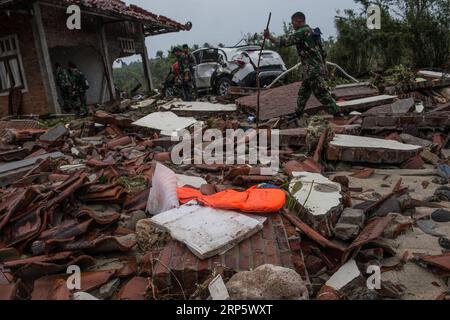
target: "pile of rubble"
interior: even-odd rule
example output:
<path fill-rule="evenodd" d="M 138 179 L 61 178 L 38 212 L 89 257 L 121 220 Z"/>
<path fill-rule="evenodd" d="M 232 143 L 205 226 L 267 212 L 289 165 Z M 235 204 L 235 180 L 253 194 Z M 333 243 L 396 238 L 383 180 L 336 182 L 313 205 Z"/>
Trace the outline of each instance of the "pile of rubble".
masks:
<path fill-rule="evenodd" d="M 325 300 L 360 299 L 449 299 L 450 253 L 450 133 L 450 88 L 447 79 L 423 81 L 415 87 L 381 96 L 367 84 L 337 88 L 339 105 L 351 114 L 347 119 L 334 119 L 327 115 L 306 117 L 304 126 L 280 129 L 280 160 L 283 168 L 273 176 L 262 175 L 262 168 L 248 165 L 192 164 L 173 165 L 170 152 L 178 142 L 171 139 L 175 132 L 201 122 L 204 128 L 231 129 L 253 129 L 254 96 L 238 98 L 235 103 L 185 102 L 148 99 L 135 104 L 128 101 L 96 111 L 91 118 L 66 120 L 49 127 L 36 119 L 0 120 L 0 299 L 209 299 L 310 299 Z M 292 113 L 292 99 L 298 83 L 265 91 L 262 96 L 263 128 L 274 130 L 282 122 L 278 117 Z M 256 187 L 263 195 L 286 194 L 281 206 L 262 215 L 246 205 Z M 243 198 L 241 206 L 223 199 L 223 195 Z M 183 197 L 184 188 L 196 196 Z M 267 199 L 261 197 L 259 205 L 263 209 Z M 79 269 L 81 281 L 77 285 L 76 276 Z M 321 108 L 312 104 L 315 113 Z"/>

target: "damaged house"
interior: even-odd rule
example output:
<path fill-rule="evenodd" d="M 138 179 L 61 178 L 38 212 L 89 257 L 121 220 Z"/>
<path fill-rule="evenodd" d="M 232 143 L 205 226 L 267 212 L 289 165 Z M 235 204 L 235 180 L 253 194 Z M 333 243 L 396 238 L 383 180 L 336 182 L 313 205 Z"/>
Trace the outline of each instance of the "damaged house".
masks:
<path fill-rule="evenodd" d="M 72 60 L 85 75 L 91 85 L 87 93 L 87 104 L 105 103 L 116 98 L 112 72 L 114 60 L 134 55 L 140 55 L 142 59 L 147 88 L 152 88 L 151 74 L 145 42 L 145 37 L 171 32 L 188 31 L 191 27 L 190 23 L 184 25 L 163 16 L 159 16 L 134 5 L 128 6 L 120 0 L 54 0 L 40 1 L 0 0 L 0 115 L 39 114 L 60 114 L 62 102 L 54 78 L 54 64 L 59 63 L 64 67 Z M 71 15 L 66 8 L 75 3 L 81 10 L 81 29 L 70 30 L 67 26 L 67 20 Z"/>

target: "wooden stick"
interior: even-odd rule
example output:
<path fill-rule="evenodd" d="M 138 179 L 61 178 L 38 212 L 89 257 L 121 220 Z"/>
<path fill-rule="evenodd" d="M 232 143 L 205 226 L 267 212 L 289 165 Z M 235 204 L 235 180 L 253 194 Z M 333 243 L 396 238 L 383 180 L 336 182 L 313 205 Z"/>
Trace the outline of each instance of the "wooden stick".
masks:
<path fill-rule="evenodd" d="M 257 123 L 257 128 L 259 128 L 260 120 L 260 90 L 260 66 L 262 53 L 265 46 L 266 41 L 266 37 L 264 36 L 260 51 L 259 56 L 257 67 L 257 72 L 256 76 L 257 84 L 257 113 L 256 117 Z M 268 30 L 269 28 L 270 23 L 271 19 L 271 13 L 270 11 L 266 29 L 264 30 Z"/>

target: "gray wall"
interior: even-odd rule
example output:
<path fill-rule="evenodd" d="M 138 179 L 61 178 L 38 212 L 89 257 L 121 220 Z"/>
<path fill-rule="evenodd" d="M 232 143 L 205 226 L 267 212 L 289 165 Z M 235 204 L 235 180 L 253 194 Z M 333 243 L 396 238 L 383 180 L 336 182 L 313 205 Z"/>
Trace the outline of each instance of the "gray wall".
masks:
<path fill-rule="evenodd" d="M 58 62 L 66 69 L 69 61 L 75 63 L 80 71 L 83 72 L 90 84 L 90 88 L 87 92 L 87 103 L 89 104 L 102 103 L 102 87 L 106 87 L 104 76 L 104 70 L 102 58 L 96 50 L 88 46 L 80 46 L 76 47 L 56 47 L 49 49 L 52 63 L 52 65 Z M 109 93 L 106 89 L 106 100 L 109 100 Z"/>

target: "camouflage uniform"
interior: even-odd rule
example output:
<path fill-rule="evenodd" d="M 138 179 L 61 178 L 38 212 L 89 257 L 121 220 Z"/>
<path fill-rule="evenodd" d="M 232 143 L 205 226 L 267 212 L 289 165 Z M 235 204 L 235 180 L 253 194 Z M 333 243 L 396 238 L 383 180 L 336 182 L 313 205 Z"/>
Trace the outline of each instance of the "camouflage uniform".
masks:
<path fill-rule="evenodd" d="M 55 79 L 56 83 L 60 90 L 62 101 L 63 99 L 63 108 L 67 110 L 73 108 L 74 106 L 73 99 L 71 99 L 71 85 L 70 78 L 68 73 L 65 69 L 61 68 L 56 69 Z"/>
<path fill-rule="evenodd" d="M 286 37 L 279 38 L 277 42 L 278 46 L 283 47 L 295 45 L 297 49 L 300 60 L 302 63 L 302 85 L 299 90 L 297 104 L 298 107 L 297 112 L 300 116 L 302 114 L 311 95 L 314 94 L 319 101 L 328 109 L 329 113 L 334 114 L 339 113 L 339 108 L 326 86 L 323 76 L 326 75 L 326 70 L 325 61 L 323 61 L 319 46 L 312 37 L 313 31 L 308 25 L 305 25 L 292 34 Z"/>
<path fill-rule="evenodd" d="M 76 69 L 69 69 L 69 76 L 72 87 L 72 97 L 74 100 L 74 107 L 76 108 L 78 115 L 83 116 L 88 115 L 87 103 L 86 92 L 89 87 L 86 78 L 83 73 Z"/>
<path fill-rule="evenodd" d="M 180 58 L 180 74 L 184 95 L 185 100 L 189 101 L 193 99 L 191 98 L 196 95 L 196 89 L 194 73 L 195 57 L 191 54 L 183 54 Z M 189 79 L 187 82 L 184 78 L 187 73 L 189 75 Z"/>

